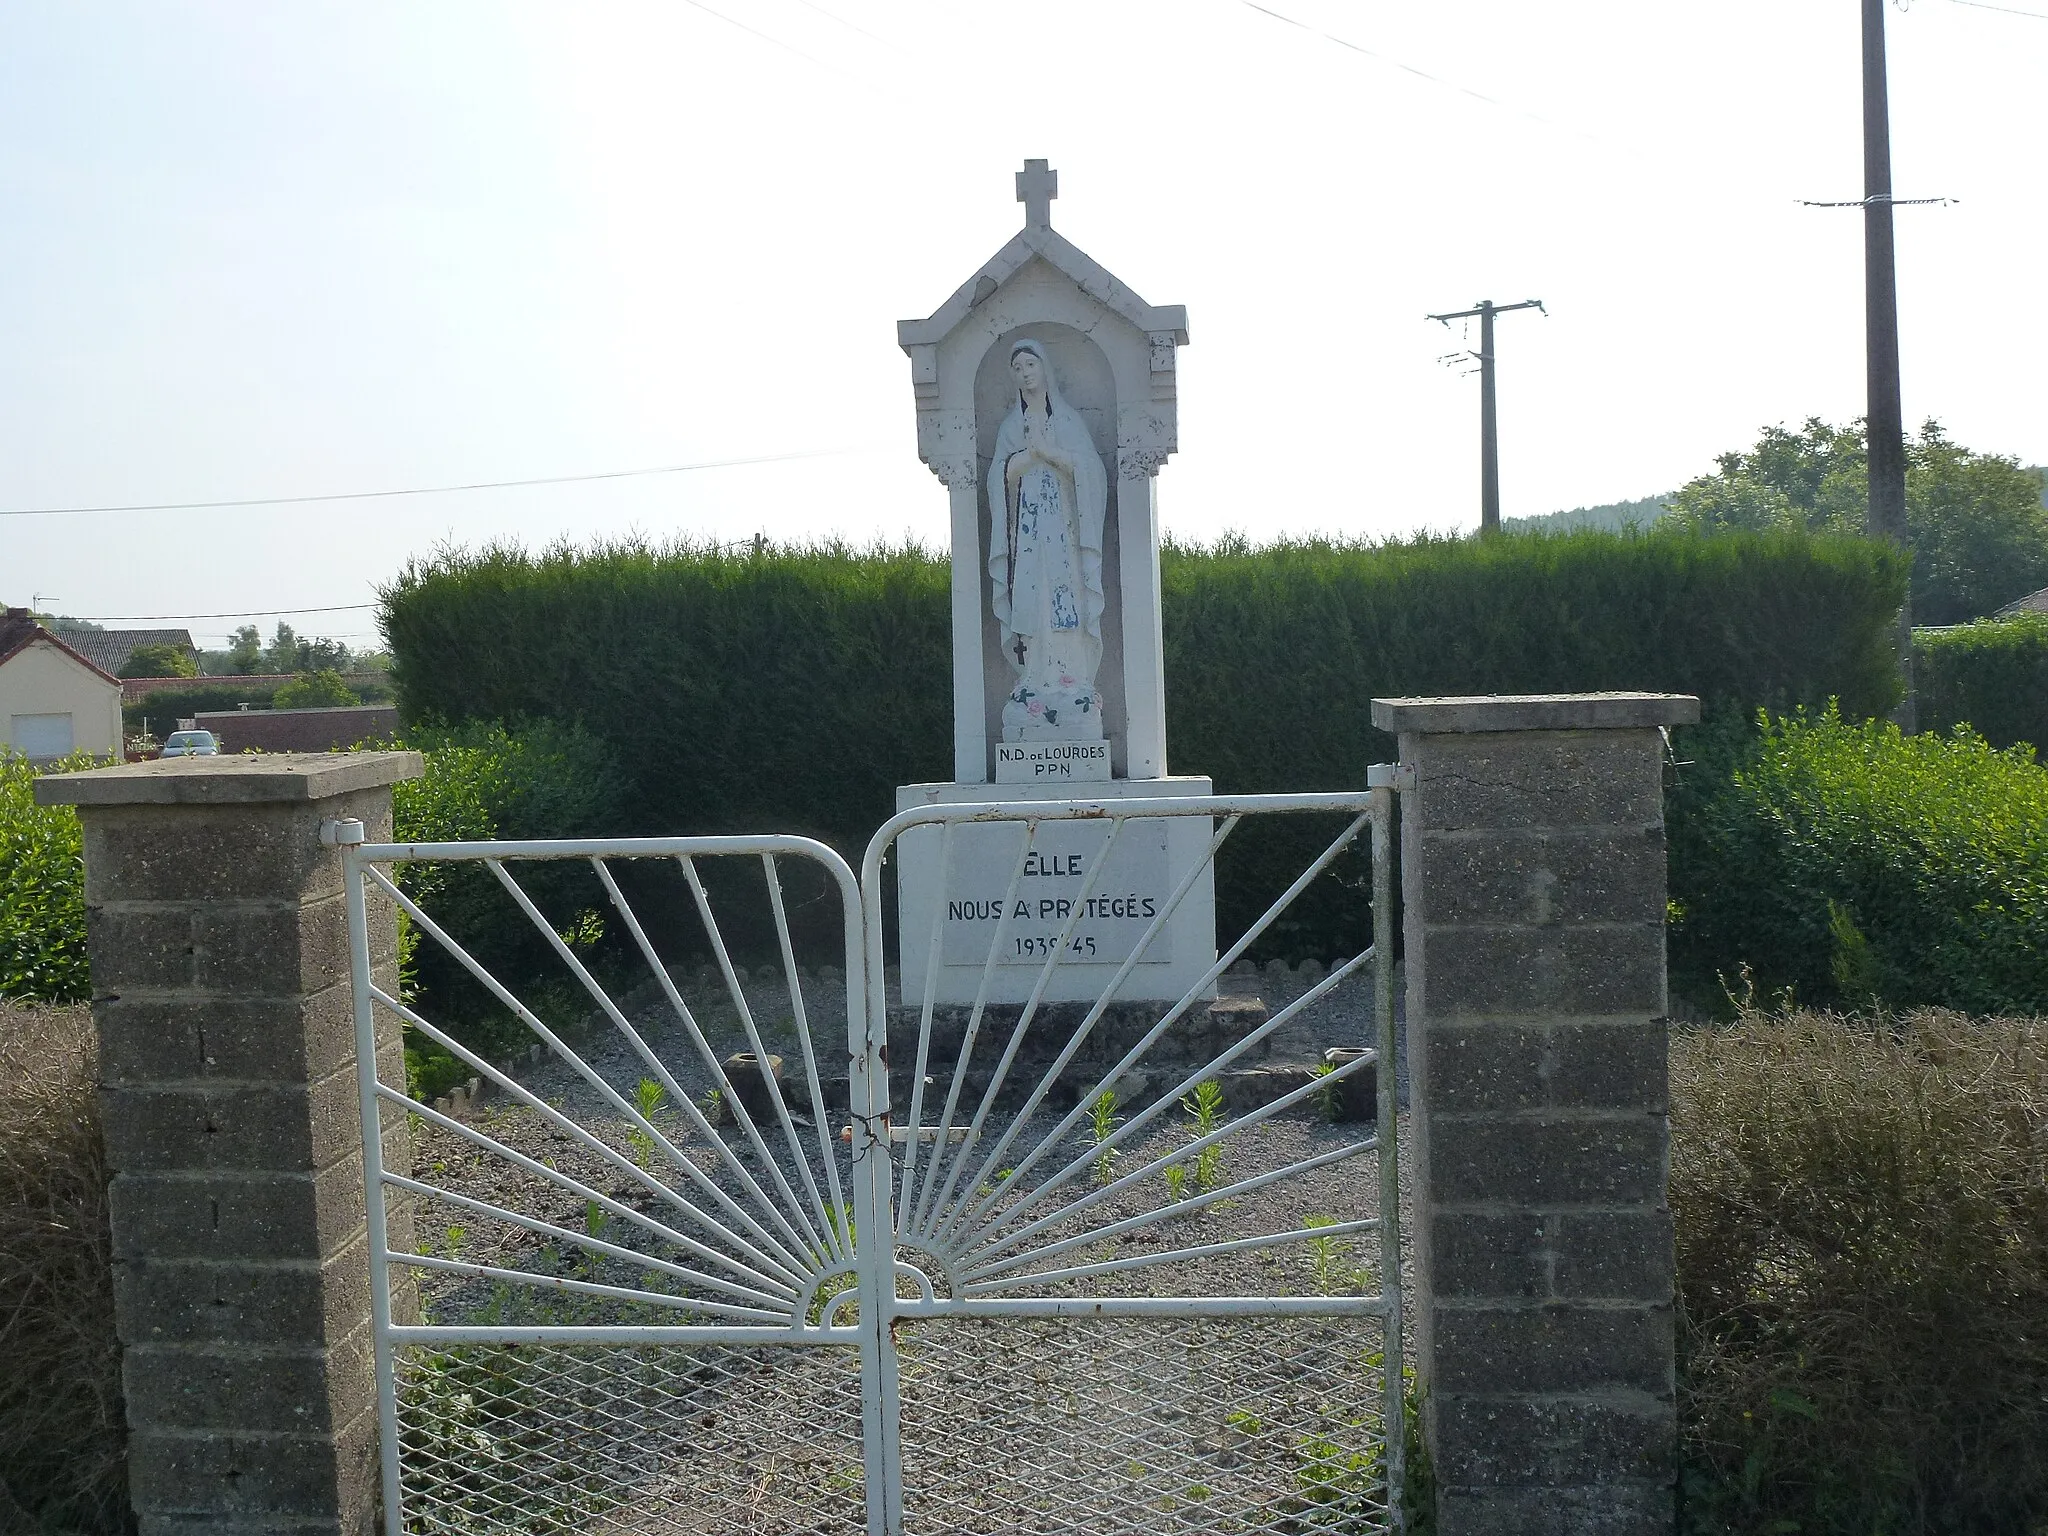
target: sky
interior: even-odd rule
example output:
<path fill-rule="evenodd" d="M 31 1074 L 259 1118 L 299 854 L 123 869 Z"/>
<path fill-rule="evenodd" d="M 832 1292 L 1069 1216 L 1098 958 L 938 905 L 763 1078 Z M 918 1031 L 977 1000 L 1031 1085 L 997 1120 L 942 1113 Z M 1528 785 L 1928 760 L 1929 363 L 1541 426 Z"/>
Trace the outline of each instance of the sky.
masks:
<path fill-rule="evenodd" d="M 709 465 L 684 472 L 365 500 L 0 518 L 0 600 L 126 624 L 186 622 L 203 645 L 284 612 L 300 632 L 372 643 L 374 591 L 437 547 L 617 538 L 943 540 L 946 494 L 916 459 L 911 384 L 893 323 L 932 312 L 1022 225 L 1012 179 L 1025 157 L 1049 158 L 1061 178 L 1054 225 L 1153 304 L 1186 304 L 1192 341 L 1180 357 L 1181 449 L 1158 482 L 1171 536 L 1388 535 L 1477 524 L 1477 379 L 1438 359 L 1477 342 L 1424 319 L 1484 299 L 1546 303 L 1498 322 L 1503 506 L 1510 516 L 1668 492 L 1771 423 L 1862 414 L 1861 213 L 1799 205 L 1862 195 L 1856 0 L 1727 0 L 1717 3 L 1338 0 L 670 0 L 66 4 L 13 0 L 0 10 L 0 512 L 311 496 Z M 1953 203 L 1897 210 L 1904 407 L 1972 448 L 2048 462 L 2048 309 L 2036 295 L 2048 228 L 2040 90 L 2048 71 L 2048 0 L 1887 5 L 1895 192 Z"/>

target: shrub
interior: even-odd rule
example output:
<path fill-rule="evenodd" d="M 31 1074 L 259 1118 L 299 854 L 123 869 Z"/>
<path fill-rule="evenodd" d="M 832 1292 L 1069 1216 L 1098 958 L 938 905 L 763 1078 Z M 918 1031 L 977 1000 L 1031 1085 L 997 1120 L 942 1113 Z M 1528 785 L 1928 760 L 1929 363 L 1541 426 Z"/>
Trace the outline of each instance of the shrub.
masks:
<path fill-rule="evenodd" d="M 1683 915 L 1673 931 L 1673 968 L 1695 986 L 1748 965 L 1767 992 L 1789 986 L 1801 999 L 1866 1004 L 1874 996 L 1895 1007 L 1937 1004 L 1979 1013 L 2048 1011 L 2048 774 L 2026 746 L 1999 752 L 1960 726 L 1952 735 L 1903 736 L 1890 722 L 1846 723 L 1832 706 L 1818 715 L 1800 713 L 1764 723 L 1752 758 L 1697 810 L 1686 832 L 1686 858 L 1674 860 L 1674 892 Z"/>
<path fill-rule="evenodd" d="M 83 844 L 79 816 L 71 806 L 40 807 L 34 802 L 33 785 L 38 772 L 58 772 L 101 766 L 90 754 L 78 754 L 38 770 L 22 755 L 0 746 L 0 997 L 66 1002 L 88 1000 L 90 988 L 85 933 Z"/>
<path fill-rule="evenodd" d="M 198 675 L 198 665 L 192 655 L 182 647 L 174 645 L 142 645 L 132 648 L 118 675 L 124 678 L 188 677 Z"/>
<path fill-rule="evenodd" d="M 2048 614 L 2028 613 L 2004 620 L 1987 620 L 1946 630 L 1915 632 L 1916 690 L 1920 729 L 1945 730 L 1964 722 L 1996 746 L 2005 747 L 2023 741 L 2048 751 Z"/>
<path fill-rule="evenodd" d="M 272 699 L 272 707 L 278 709 L 294 709 L 324 707 L 345 707 L 359 704 L 362 700 L 337 671 L 323 669 L 309 674 L 302 674 L 278 688 Z"/>
<path fill-rule="evenodd" d="M 455 727 L 415 727 L 402 744 L 424 752 L 425 776 L 394 786 L 394 836 L 406 842 L 589 836 L 617 832 L 618 771 L 607 748 L 574 725 L 540 719 L 511 730 L 494 722 L 471 722 Z M 417 861 L 399 866 L 396 883 L 494 975 L 517 992 L 540 977 L 565 978 L 550 946 L 489 871 L 480 865 Z M 402 927 L 400 959 L 412 993 L 432 1002 L 435 1022 L 452 1024 L 463 1041 L 491 1055 L 526 1039 L 525 1030 L 440 946 L 407 926 Z M 523 889 L 576 946 L 588 949 L 601 940 L 608 904 L 592 873 L 579 861 L 518 864 L 512 871 Z M 454 1069 L 417 1037 L 410 1043 L 423 1092 Z M 589 1004 L 580 994 L 568 1000 L 578 1018 Z"/>
<path fill-rule="evenodd" d="M 92 1025 L 84 1008 L 26 1010 L 0 1003 L 0 1362 L 0 1529 L 112 1534 L 129 1530 L 120 1359 L 115 1330 L 107 1194 L 109 1174 L 101 1140 Z"/>
<path fill-rule="evenodd" d="M 1691 1535 L 1780 1531 L 1832 1536 L 2037 1532 L 2048 1515 L 2048 1020 L 1974 1020 L 1932 1011 L 1881 1024 L 1810 1012 L 1772 1016 L 1750 1011 L 1733 1026 L 1680 1033 L 1672 1050 L 1672 1207 L 1678 1246 L 1684 1530 Z"/>

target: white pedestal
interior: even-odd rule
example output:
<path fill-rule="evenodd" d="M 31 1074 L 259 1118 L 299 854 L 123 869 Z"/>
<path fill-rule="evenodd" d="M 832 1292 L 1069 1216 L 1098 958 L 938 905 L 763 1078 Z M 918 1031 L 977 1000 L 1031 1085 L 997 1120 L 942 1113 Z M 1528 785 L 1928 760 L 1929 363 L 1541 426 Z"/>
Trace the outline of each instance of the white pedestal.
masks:
<path fill-rule="evenodd" d="M 936 1004 L 972 1004 L 1002 915 L 1003 897 L 1025 839 L 1024 822 L 958 824 L 942 891 L 940 827 L 913 827 L 896 842 L 903 1004 L 920 1007 L 925 998 L 934 919 L 945 904 L 934 979 Z M 1044 996 L 1047 1001 L 1090 1001 L 1101 995 L 1192 866 L 1203 863 L 1214 830 L 1211 818 L 1189 815 L 1127 821 L 1069 942 L 1069 955 L 1054 971 Z M 1065 926 L 1110 827 L 1106 820 L 1042 822 L 1002 934 L 987 1000 L 993 1003 L 1025 1003 L 1036 985 L 1047 950 Z M 1134 1002 L 1178 1000 L 1215 961 L 1214 870 L 1206 865 L 1116 995 Z M 925 784 L 898 787 L 897 810 L 940 804 L 1199 797 L 1214 794 L 1207 777 L 1177 777 L 1082 784 Z"/>

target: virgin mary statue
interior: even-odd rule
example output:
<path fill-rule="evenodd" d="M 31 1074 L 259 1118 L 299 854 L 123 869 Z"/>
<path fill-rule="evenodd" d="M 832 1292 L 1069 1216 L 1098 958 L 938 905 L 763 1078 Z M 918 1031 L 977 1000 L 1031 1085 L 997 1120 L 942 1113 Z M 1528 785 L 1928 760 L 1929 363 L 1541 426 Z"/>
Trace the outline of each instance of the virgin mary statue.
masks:
<path fill-rule="evenodd" d="M 991 523 L 989 568 L 1003 653 L 1017 677 L 1002 711 L 1003 740 L 1010 742 L 1051 739 L 1100 740 L 1103 732 L 1096 677 L 1102 653 L 1101 623 L 1104 606 L 1102 551 L 1107 488 L 1105 471 L 1086 424 L 1061 397 L 1048 358 L 1038 342 L 1026 339 L 1013 344 L 1009 364 L 1016 400 L 999 427 L 987 483 Z"/>

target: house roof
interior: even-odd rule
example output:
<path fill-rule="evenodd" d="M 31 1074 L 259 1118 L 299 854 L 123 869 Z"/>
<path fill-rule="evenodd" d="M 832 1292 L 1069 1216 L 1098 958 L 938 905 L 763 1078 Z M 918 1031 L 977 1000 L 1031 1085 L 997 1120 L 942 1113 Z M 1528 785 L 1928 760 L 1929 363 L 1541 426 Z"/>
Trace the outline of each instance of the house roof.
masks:
<path fill-rule="evenodd" d="M 188 629 L 92 630 L 68 630 L 63 632 L 64 641 L 73 651 L 109 673 L 118 674 L 135 649 L 146 646 L 169 646 L 194 654 L 196 649 Z"/>
<path fill-rule="evenodd" d="M 0 666 L 18 653 L 39 640 L 49 643 L 109 682 L 118 684 L 119 680 L 111 670 L 81 652 L 60 636 L 46 629 L 29 616 L 26 609 L 12 608 L 0 612 Z"/>
<path fill-rule="evenodd" d="M 2048 587 L 2019 598 L 1997 610 L 1993 616 L 1995 618 L 2013 617 L 2024 613 L 2048 613 Z"/>

